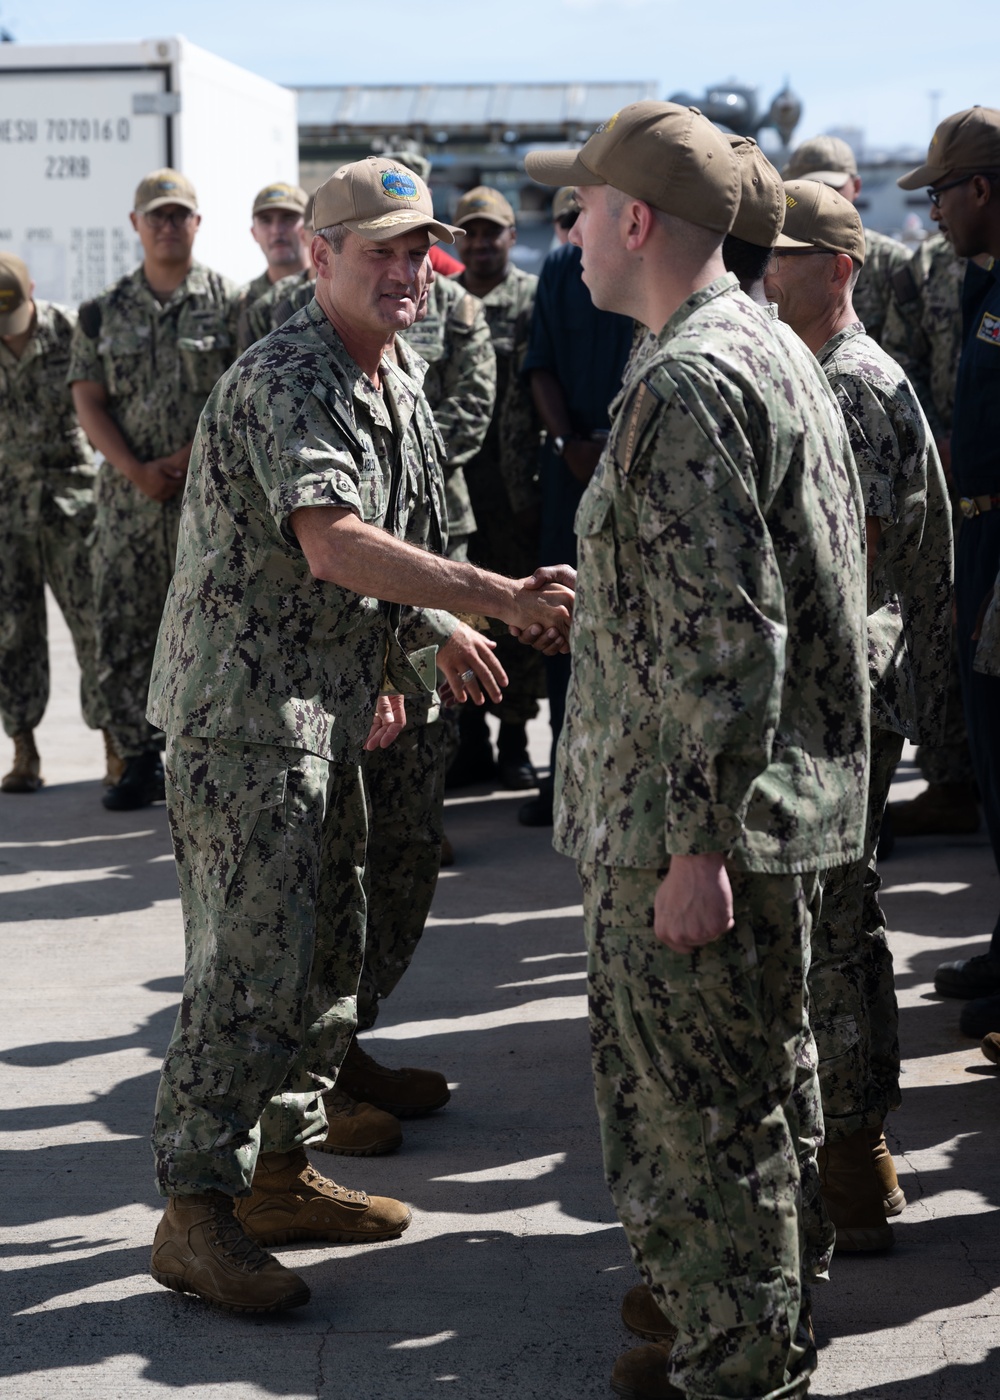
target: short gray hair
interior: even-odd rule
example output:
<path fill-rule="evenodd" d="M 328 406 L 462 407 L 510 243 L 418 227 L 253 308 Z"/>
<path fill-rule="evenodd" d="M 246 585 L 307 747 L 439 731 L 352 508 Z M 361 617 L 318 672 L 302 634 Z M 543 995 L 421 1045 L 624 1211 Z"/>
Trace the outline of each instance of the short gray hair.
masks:
<path fill-rule="evenodd" d="M 315 235 L 321 237 L 331 248 L 335 254 L 341 254 L 349 231 L 345 225 L 339 224 L 313 230 Z"/>

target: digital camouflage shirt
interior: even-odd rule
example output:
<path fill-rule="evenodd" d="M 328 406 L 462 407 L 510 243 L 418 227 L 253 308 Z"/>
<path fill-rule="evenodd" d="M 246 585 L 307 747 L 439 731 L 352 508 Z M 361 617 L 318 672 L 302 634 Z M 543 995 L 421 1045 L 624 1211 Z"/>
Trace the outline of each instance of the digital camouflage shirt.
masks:
<path fill-rule="evenodd" d="M 491 420 L 496 390 L 496 358 L 482 304 L 450 279 L 437 275 L 432 285 L 428 316 L 398 337 L 416 350 L 427 365 L 423 388 L 443 438 L 448 456 L 444 465 L 450 536 L 468 535 L 476 528 L 462 467 L 479 451 Z M 304 274 L 282 280 L 250 308 L 242 324 L 241 339 L 251 343 L 278 326 L 313 299 L 314 285 Z"/>
<path fill-rule="evenodd" d="M 877 342 L 881 341 L 891 296 L 891 280 L 895 272 L 908 263 L 911 253 L 903 244 L 885 235 L 866 228 L 864 232 L 866 244 L 865 261 L 853 293 L 854 308 L 865 326 L 866 333 Z"/>
<path fill-rule="evenodd" d="M 788 873 L 821 870 L 859 857 L 867 792 L 869 702 L 864 630 L 865 594 L 863 539 L 854 473 L 837 408 L 817 375 L 788 353 L 764 312 L 741 293 L 728 274 L 692 295 L 673 315 L 613 406 L 611 438 L 577 512 L 580 567 L 571 638 L 573 669 L 560 748 L 555 843 L 579 861 L 657 869 L 673 854 L 725 851 L 733 868 Z"/>
<path fill-rule="evenodd" d="M 961 295 L 967 262 L 956 256 L 949 241 L 939 233 L 922 241 L 907 264 L 895 272 L 891 279 L 892 295 L 880 344 L 903 369 L 918 396 L 936 440 L 950 433 L 957 370 L 962 347 Z"/>
<path fill-rule="evenodd" d="M 476 526 L 463 469 L 481 448 L 493 417 L 497 388 L 497 359 L 483 303 L 449 278 L 437 275 L 431 287 L 427 315 L 399 337 L 417 352 L 429 366 L 423 386 L 447 450 L 446 476 L 449 528 L 451 535 L 469 535 Z"/>
<path fill-rule="evenodd" d="M 249 293 L 241 300 L 237 318 L 237 343 L 240 354 L 310 301 L 314 290 L 314 282 L 310 270 L 303 270 L 262 287 L 252 298 Z"/>
<path fill-rule="evenodd" d="M 95 468 L 92 450 L 78 423 L 66 379 L 72 334 L 77 318 L 75 310 L 37 299 L 35 328 L 19 358 L 0 339 L 0 476 L 5 528 L 31 530 L 38 521 L 42 500 L 53 502 L 58 512 L 72 516 L 92 507 Z"/>
<path fill-rule="evenodd" d="M 839 332 L 820 350 L 818 358 L 842 409 L 859 475 L 865 514 L 879 521 L 880 539 L 869 579 L 868 624 L 873 726 L 899 733 L 915 742 L 937 742 L 942 722 L 950 659 L 953 554 L 951 513 L 943 470 L 917 396 L 899 366 L 855 324 Z"/>
<path fill-rule="evenodd" d="M 510 262 L 504 279 L 481 299 L 496 357 L 496 392 L 493 416 L 481 447 L 468 464 L 468 476 L 474 479 L 473 498 L 479 502 L 480 511 L 489 511 L 497 496 L 501 496 L 500 509 L 511 509 L 504 482 L 506 476 L 516 476 L 516 470 L 501 467 L 502 455 L 506 449 L 501 428 L 501 409 L 508 401 L 508 393 L 528 394 L 526 388 L 519 384 L 512 385 L 525 356 L 530 334 L 531 318 L 538 279 Z M 453 279 L 461 287 L 464 273 Z"/>
<path fill-rule="evenodd" d="M 393 631 L 398 609 L 313 577 L 288 519 L 294 511 L 309 506 L 347 507 L 367 522 L 405 538 L 413 515 L 419 533 L 434 531 L 445 539 L 444 499 L 433 420 L 418 386 L 404 371 L 383 361 L 380 392 L 354 362 L 315 300 L 243 356 L 215 387 L 199 424 L 184 498 L 176 568 L 160 631 L 150 690 L 150 721 L 172 734 L 226 738 L 302 749 L 336 761 L 356 762 L 369 727 L 376 695 L 385 686 L 426 698 L 428 688 L 405 659 Z"/>
<path fill-rule="evenodd" d="M 141 266 L 80 308 L 79 320 L 73 335 L 67 381 L 87 380 L 102 384 L 108 393 L 108 411 L 136 457 L 143 462 L 169 455 L 193 440 L 199 416 L 214 385 L 235 358 L 234 322 L 238 291 L 234 283 L 197 263 L 163 305 L 153 295 Z M 163 509 L 109 465 L 101 471 L 101 498 L 110 509 L 158 512 Z"/>

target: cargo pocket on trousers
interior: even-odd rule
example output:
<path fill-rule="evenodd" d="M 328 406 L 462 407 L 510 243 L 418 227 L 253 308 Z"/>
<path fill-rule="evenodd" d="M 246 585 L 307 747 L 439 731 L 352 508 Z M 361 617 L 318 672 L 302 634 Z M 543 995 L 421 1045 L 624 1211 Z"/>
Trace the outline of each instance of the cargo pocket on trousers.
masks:
<path fill-rule="evenodd" d="M 255 920 L 265 919 L 281 911 L 284 902 L 285 864 L 284 824 L 279 811 L 285 800 L 287 767 L 279 761 L 264 765 L 239 759 L 193 758 L 177 753 L 168 767 L 167 780 L 171 791 L 172 823 L 179 878 L 187 881 L 197 897 L 210 908 Z"/>

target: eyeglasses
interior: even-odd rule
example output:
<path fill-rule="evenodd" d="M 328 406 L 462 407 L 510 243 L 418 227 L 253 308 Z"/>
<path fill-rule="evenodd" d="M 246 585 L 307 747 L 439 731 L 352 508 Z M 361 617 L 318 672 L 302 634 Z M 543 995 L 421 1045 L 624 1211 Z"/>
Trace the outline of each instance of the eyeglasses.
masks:
<path fill-rule="evenodd" d="M 144 213 L 143 218 L 155 229 L 163 229 L 167 227 L 180 228 L 190 222 L 195 216 L 195 211 L 182 208 L 167 209 L 161 208 Z"/>
<path fill-rule="evenodd" d="M 940 198 L 943 192 L 957 187 L 966 183 L 974 177 L 971 174 L 935 187 L 927 187 L 926 193 L 933 207 L 940 207 Z"/>

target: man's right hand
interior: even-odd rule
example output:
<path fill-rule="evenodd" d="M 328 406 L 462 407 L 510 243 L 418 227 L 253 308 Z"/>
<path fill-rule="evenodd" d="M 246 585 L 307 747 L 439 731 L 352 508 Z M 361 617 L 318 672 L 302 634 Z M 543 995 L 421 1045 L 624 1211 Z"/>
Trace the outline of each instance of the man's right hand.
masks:
<path fill-rule="evenodd" d="M 543 569 L 520 581 L 520 590 L 515 599 L 516 616 L 507 620 L 512 633 L 548 656 L 570 651 L 568 642 L 574 596 L 572 589 L 546 575 L 560 573 L 566 566 L 556 566 L 550 570 Z"/>
<path fill-rule="evenodd" d="M 546 655 L 566 654 L 569 650 L 567 634 L 557 627 L 536 622 L 525 628 L 514 625 L 509 626 L 509 633 L 521 641 Z M 576 587 L 576 569 L 569 565 L 539 566 L 529 580 L 525 580 L 525 586 L 533 590 L 540 590 L 551 584 L 559 584 L 574 592 Z"/>

